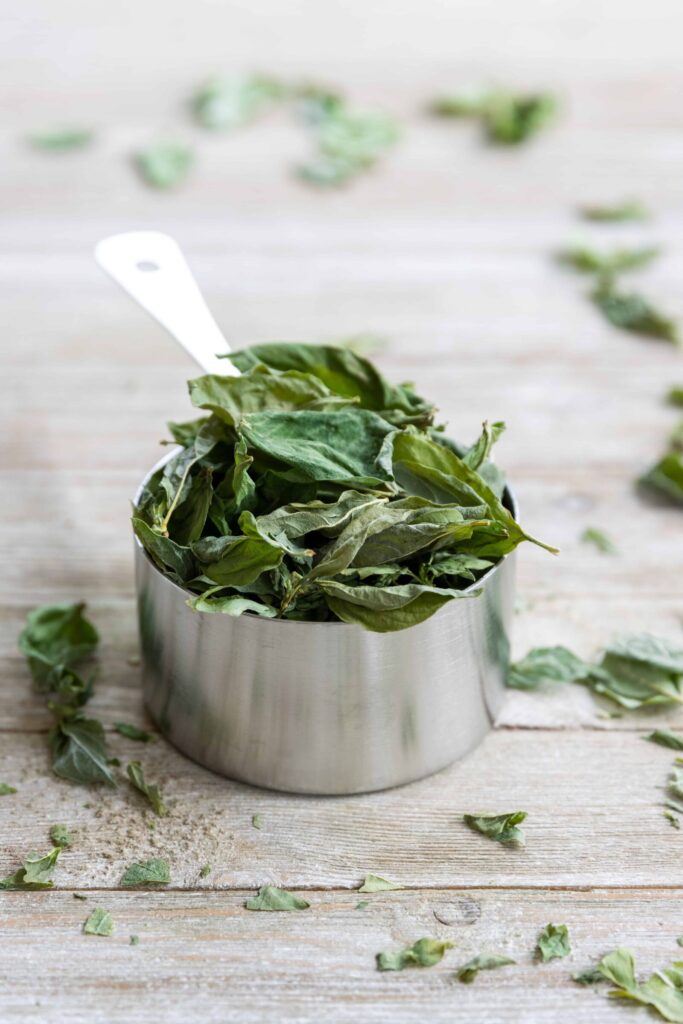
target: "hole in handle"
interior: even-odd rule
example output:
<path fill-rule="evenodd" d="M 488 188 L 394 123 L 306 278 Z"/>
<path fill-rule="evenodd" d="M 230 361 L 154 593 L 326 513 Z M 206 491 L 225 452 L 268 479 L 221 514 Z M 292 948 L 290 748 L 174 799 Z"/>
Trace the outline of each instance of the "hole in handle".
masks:
<path fill-rule="evenodd" d="M 159 270 L 160 266 L 156 262 L 148 260 L 143 260 L 136 263 L 137 269 L 143 272 L 154 272 Z"/>

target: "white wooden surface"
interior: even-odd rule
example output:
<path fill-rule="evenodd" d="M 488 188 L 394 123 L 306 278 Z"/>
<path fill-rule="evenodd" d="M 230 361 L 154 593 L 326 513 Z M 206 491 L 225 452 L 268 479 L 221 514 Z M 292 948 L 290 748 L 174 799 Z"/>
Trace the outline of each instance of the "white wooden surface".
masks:
<path fill-rule="evenodd" d="M 681 513 L 633 494 L 632 480 L 658 453 L 676 417 L 662 402 L 663 391 L 683 378 L 680 352 L 610 331 L 582 296 L 589 284 L 557 268 L 550 254 L 571 240 L 662 242 L 667 255 L 641 278 L 650 296 L 683 318 L 683 126 L 680 48 L 683 14 L 676 0 L 624 4 L 623 0 L 405 1 L 316 0 L 111 4 L 30 0 L 11 12 L 2 34 L 0 305 L 2 392 L 0 640 L 0 779 L 18 786 L 18 795 L 0 798 L 0 878 L 29 852 L 46 847 L 49 825 L 67 821 L 77 841 L 58 863 L 55 892 L 0 897 L 0 1020 L 51 1024 L 249 1022 L 598 1022 L 629 1013 L 568 979 L 619 942 L 630 945 L 646 970 L 675 957 L 683 838 L 660 815 L 670 755 L 640 738 L 655 723 L 683 726 L 683 711 L 606 720 L 581 688 L 510 696 L 497 729 L 473 756 L 432 779 L 392 793 L 327 801 L 265 793 L 216 778 L 160 742 L 143 750 L 114 735 L 112 745 L 123 758 L 137 752 L 163 786 L 173 813 L 154 829 L 134 794 L 87 792 L 51 777 L 45 748 L 46 716 L 14 645 L 27 609 L 46 600 L 86 599 L 103 636 L 102 669 L 92 709 L 108 726 L 121 719 L 145 723 L 132 657 L 136 650 L 127 501 L 164 435 L 164 420 L 189 415 L 184 382 L 195 369 L 96 269 L 89 255 L 95 240 L 112 231 L 151 226 L 177 235 L 232 346 L 273 338 L 327 340 L 367 331 L 387 336 L 381 367 L 436 399 L 456 436 L 473 436 L 485 416 L 509 421 L 500 456 L 510 472 L 529 529 L 563 548 L 558 560 L 533 549 L 522 554 L 515 650 L 563 641 L 587 656 L 617 632 L 639 628 L 681 638 Z M 359 106 L 383 106 L 405 121 L 404 139 L 380 169 L 339 194 L 318 194 L 292 180 L 288 167 L 306 155 L 306 142 L 284 115 L 230 137 L 201 135 L 185 118 L 185 98 L 207 74 L 254 69 L 344 84 Z M 557 90 L 565 100 L 562 121 L 528 148 L 504 153 L 484 146 L 472 126 L 430 122 L 420 111 L 433 93 L 484 80 Z M 190 139 L 199 152 L 194 177 L 172 196 L 146 192 L 129 169 L 130 150 L 161 134 Z M 457 945 L 438 968 L 385 977 L 374 971 L 374 953 L 424 935 L 452 936 Z M 464 810 L 528 810 L 526 850 L 507 850 L 467 832 L 458 820 Z M 576 203 L 640 196 L 658 213 L 653 223 L 629 228 L 582 227 L 572 214 Z M 94 125 L 99 141 L 80 154 L 47 156 L 26 149 L 24 133 L 65 123 Z M 267 882 L 310 891 L 311 909 L 302 914 L 258 915 L 241 909 L 246 893 Z M 168 857 L 173 881 L 167 892 L 117 892 L 118 879 L 129 861 L 153 855 Z M 539 967 L 531 961 L 536 934 L 549 920 L 570 925 L 572 960 Z M 452 980 L 456 967 L 482 948 L 507 952 L 521 963 L 463 986 Z M 406 885 L 357 912 L 355 890 L 366 871 L 377 871 Z M 80 926 L 93 904 L 111 909 L 117 925 L 112 939 L 81 936 Z M 603 557 L 577 541 L 586 524 L 604 527 L 621 547 L 618 558 Z"/>

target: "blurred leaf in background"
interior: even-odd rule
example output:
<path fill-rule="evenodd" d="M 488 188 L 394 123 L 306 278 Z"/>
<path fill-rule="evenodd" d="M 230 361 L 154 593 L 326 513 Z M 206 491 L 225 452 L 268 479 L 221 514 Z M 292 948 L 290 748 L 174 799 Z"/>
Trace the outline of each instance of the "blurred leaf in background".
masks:
<path fill-rule="evenodd" d="M 81 149 L 93 142 L 95 135 L 90 129 L 69 128 L 32 134 L 27 137 L 27 141 L 33 148 L 49 152 L 66 152 Z"/>
<path fill-rule="evenodd" d="M 139 151 L 135 156 L 135 164 L 142 179 L 150 186 L 162 190 L 171 189 L 181 184 L 186 178 L 194 162 L 194 157 L 190 148 L 183 144 L 172 142 L 159 142 Z"/>
<path fill-rule="evenodd" d="M 279 81 L 271 77 L 256 74 L 237 79 L 212 78 L 202 86 L 193 98 L 191 106 L 196 119 L 202 126 L 211 130 L 233 130 L 251 122 L 267 112 L 288 95 L 288 89 Z"/>

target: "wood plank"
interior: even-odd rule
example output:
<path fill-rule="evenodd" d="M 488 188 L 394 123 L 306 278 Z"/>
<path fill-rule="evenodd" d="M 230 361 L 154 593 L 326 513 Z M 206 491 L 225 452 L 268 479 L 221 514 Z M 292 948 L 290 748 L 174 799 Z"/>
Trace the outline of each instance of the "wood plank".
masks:
<path fill-rule="evenodd" d="M 343 1024 L 361 1020 L 377 1024 L 422 1024 L 426 1020 L 451 1024 L 491 1021 L 502 1024 L 592 1024 L 631 1017 L 624 1005 L 606 998 L 607 986 L 584 988 L 570 980 L 570 974 L 586 969 L 620 943 L 633 949 L 640 972 L 665 966 L 678 956 L 676 938 L 680 931 L 679 889 L 573 892 L 454 890 L 399 892 L 370 896 L 368 908 L 356 911 L 357 893 L 306 892 L 311 910 L 286 914 L 260 914 L 243 910 L 244 895 L 211 892 L 165 893 L 93 891 L 86 903 L 74 900 L 70 892 L 10 893 L 0 895 L 0 920 L 5 938 L 4 970 L 11 981 L 2 994 L 3 1019 L 8 1022 L 30 1019 L 96 1024 L 157 1024 L 162 1013 L 165 1024 L 200 1020 L 208 1024 L 328 1021 Z M 456 945 L 435 968 L 392 974 L 375 971 L 375 953 L 400 948 L 423 936 L 452 940 Z M 549 921 L 568 924 L 572 948 L 570 957 L 542 965 L 535 961 L 533 952 L 538 933 Z M 453 976 L 458 967 L 483 950 L 502 952 L 516 960 L 517 965 L 481 974 L 473 985 L 462 985 Z M 82 935 L 82 924 L 94 905 L 111 911 L 116 931 L 111 938 Z M 646 1012 L 632 1012 L 633 1020 L 648 1019 Z M 139 945 L 130 946 L 129 935 L 139 936 Z"/>
<path fill-rule="evenodd" d="M 0 855 L 0 877 L 16 869 L 25 853 L 46 847 L 49 826 L 62 820 L 74 830 L 76 841 L 55 875 L 58 887 L 116 886 L 128 862 L 160 855 L 170 860 L 174 887 L 196 887 L 200 866 L 210 862 L 215 869 L 204 885 L 217 888 L 263 885 L 353 887 L 370 870 L 412 887 L 475 886 L 626 886 L 679 884 L 682 836 L 662 816 L 663 792 L 674 754 L 635 735 L 566 730 L 553 732 L 499 730 L 468 758 L 429 779 L 386 793 L 346 798 L 304 798 L 262 791 L 225 780 L 193 764 L 162 742 L 145 747 L 113 736 L 111 751 L 122 760 L 141 758 L 148 778 L 160 782 L 172 814 L 161 820 L 146 814 L 142 798 L 125 784 L 116 791 L 79 788 L 50 776 L 44 735 L 2 733 L 0 779 L 16 786 L 19 792 L 0 801 L 0 829 L 5 840 Z M 528 811 L 526 849 L 509 849 L 472 832 L 461 823 L 462 813 L 501 813 L 519 809 Z M 262 814 L 262 831 L 252 827 L 252 815 Z"/>

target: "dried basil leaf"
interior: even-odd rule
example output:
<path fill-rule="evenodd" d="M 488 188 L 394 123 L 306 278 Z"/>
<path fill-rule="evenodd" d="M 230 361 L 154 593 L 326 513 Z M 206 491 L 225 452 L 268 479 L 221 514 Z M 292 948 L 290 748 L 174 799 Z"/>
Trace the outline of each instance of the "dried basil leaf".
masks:
<path fill-rule="evenodd" d="M 447 950 L 453 948 L 454 943 L 450 941 L 425 938 L 421 938 L 411 946 L 397 952 L 389 951 L 382 952 L 376 955 L 377 969 L 381 971 L 400 971 L 407 967 L 428 967 L 433 966 L 440 962 Z"/>
<path fill-rule="evenodd" d="M 66 825 L 62 824 L 55 824 L 50 829 L 49 836 L 55 847 L 64 848 L 69 848 L 72 844 L 72 837 Z"/>
<path fill-rule="evenodd" d="M 262 815 L 258 814 L 253 814 L 251 821 L 252 825 L 255 829 L 260 830 L 262 829 Z"/>
<path fill-rule="evenodd" d="M 528 140 L 555 118 L 558 106 L 555 98 L 549 94 L 516 94 L 506 90 L 499 89 L 489 91 L 471 90 L 460 95 L 444 96 L 432 102 L 430 109 L 436 116 L 454 118 L 471 117 L 479 120 L 489 141 L 504 145 L 517 145 Z"/>
<path fill-rule="evenodd" d="M 0 881 L 0 890 L 32 890 L 47 889 L 53 886 L 51 875 L 54 867 L 61 852 L 61 847 L 56 846 L 47 854 L 42 856 L 36 853 L 30 854 L 26 859 L 23 865 L 13 874 Z"/>
<path fill-rule="evenodd" d="M 87 719 L 78 714 L 60 720 L 49 733 L 49 741 L 53 757 L 53 770 L 56 775 L 74 782 L 86 784 L 103 782 L 111 786 L 116 786 L 116 781 L 110 767 L 104 731 L 101 723 L 94 719 Z"/>
<path fill-rule="evenodd" d="M 670 318 L 661 313 L 639 294 L 619 292 L 613 278 L 607 277 L 602 280 L 591 296 L 592 300 L 611 324 L 625 331 L 677 344 L 679 340 L 677 324 Z"/>
<path fill-rule="evenodd" d="M 295 894 L 273 886 L 264 886 L 259 889 L 258 895 L 248 899 L 245 903 L 245 909 L 257 911 L 285 911 L 304 910 L 310 907 L 309 903 L 303 898 Z"/>
<path fill-rule="evenodd" d="M 651 263 L 662 251 L 657 247 L 645 247 L 626 249 L 615 249 L 608 252 L 599 252 L 587 247 L 575 246 L 559 252 L 559 258 L 560 262 L 578 271 L 610 276 L 617 273 L 640 268 Z"/>
<path fill-rule="evenodd" d="M 380 876 L 373 874 L 367 874 L 363 882 L 358 891 L 362 893 L 374 893 L 384 891 L 397 890 L 404 887 L 398 883 L 394 883 Z"/>
<path fill-rule="evenodd" d="M 158 784 L 146 782 L 142 765 L 140 761 L 134 761 L 127 764 L 127 774 L 133 786 L 146 797 L 155 812 L 158 816 L 163 817 L 168 815 L 168 810 L 163 801 Z"/>
<path fill-rule="evenodd" d="M 267 76 L 251 75 L 240 79 L 229 79 L 213 78 L 203 85 L 192 100 L 192 109 L 197 120 L 203 127 L 213 130 L 233 130 L 248 124 L 269 111 L 278 102 L 286 96 L 287 91 L 281 82 Z"/>
<path fill-rule="evenodd" d="M 153 858 L 142 862 L 135 862 L 128 866 L 121 879 L 120 886 L 127 887 L 149 884 L 168 884 L 170 880 L 170 872 L 168 863 L 164 859 Z"/>
<path fill-rule="evenodd" d="M 379 160 L 398 140 L 400 134 L 398 126 L 394 120 L 386 115 L 377 113 L 357 114 L 349 110 L 343 101 L 337 100 L 333 104 L 317 105 L 315 118 L 310 117 L 310 104 L 308 122 L 317 150 L 316 158 L 298 167 L 297 172 L 300 178 L 310 184 L 320 187 L 337 187 L 346 184 L 361 173 L 372 168 Z"/>
<path fill-rule="evenodd" d="M 15 794 L 17 791 L 17 789 L 8 784 L 4 783 L 0 783 L 0 796 L 5 795 Z"/>
<path fill-rule="evenodd" d="M 602 959 L 599 969 L 607 980 L 612 981 L 616 987 L 607 994 L 613 998 L 629 999 L 656 1010 L 663 1019 L 678 1024 L 683 1023 L 683 993 L 681 986 L 683 979 L 676 969 L 668 969 L 654 973 L 645 983 L 637 983 L 633 954 L 625 948 L 620 948 Z"/>
<path fill-rule="evenodd" d="M 582 206 L 579 211 L 582 218 L 590 221 L 604 223 L 617 223 L 631 221 L 642 221 L 650 219 L 650 213 L 643 203 L 635 199 L 628 199 L 612 204 L 599 204 Z"/>
<path fill-rule="evenodd" d="M 568 929 L 566 925 L 556 925 L 549 923 L 540 934 L 537 941 L 537 952 L 540 958 L 544 962 L 565 957 L 571 952 Z"/>
<path fill-rule="evenodd" d="M 663 815 L 670 823 L 675 829 L 680 830 L 680 820 L 677 816 L 673 811 L 669 809 L 664 809 Z"/>
<path fill-rule="evenodd" d="M 92 911 L 84 923 L 83 928 L 83 933 L 86 934 L 102 936 L 111 936 L 114 929 L 114 925 L 111 913 L 102 908 L 96 907 Z"/>
<path fill-rule="evenodd" d="M 36 133 L 29 136 L 27 141 L 33 148 L 48 152 L 66 152 L 84 148 L 94 140 L 94 133 L 88 129 L 68 128 Z"/>
<path fill-rule="evenodd" d="M 673 386 L 667 394 L 667 399 L 668 403 L 676 407 L 683 408 L 683 386 Z"/>
<path fill-rule="evenodd" d="M 576 682 L 584 679 L 590 671 L 590 666 L 563 646 L 545 648 L 537 648 L 530 650 L 524 658 L 510 666 L 507 678 L 507 687 L 525 690 L 534 690 L 546 682 Z"/>
<path fill-rule="evenodd" d="M 578 973 L 572 975 L 572 979 L 578 983 L 586 986 L 600 983 L 605 981 L 606 979 L 599 967 L 590 968 L 582 972 Z"/>
<path fill-rule="evenodd" d="M 517 827 L 527 818 L 527 812 L 518 811 L 506 814 L 489 816 L 465 814 L 463 818 L 464 823 L 473 830 L 478 832 L 497 842 L 521 846 L 525 845 L 525 836 L 521 829 Z"/>
<path fill-rule="evenodd" d="M 36 688 L 42 692 L 59 694 L 61 701 L 77 705 L 84 702 L 88 695 L 88 685 L 75 671 L 75 666 L 93 655 L 99 642 L 97 630 L 84 615 L 85 603 L 44 605 L 29 612 L 26 624 L 18 640 L 19 649 L 26 657 Z"/>
<path fill-rule="evenodd" d="M 674 750 L 683 750 L 683 734 L 678 734 L 666 729 L 657 729 L 643 738 L 649 741 Z"/>
<path fill-rule="evenodd" d="M 139 742 L 148 743 L 157 741 L 157 736 L 131 724 L 120 722 L 116 722 L 113 727 L 118 733 L 127 738 Z"/>
<path fill-rule="evenodd" d="M 683 453 L 679 451 L 671 451 L 664 456 L 649 470 L 639 479 L 639 484 L 646 489 L 655 491 L 663 495 L 670 500 L 683 505 Z"/>
<path fill-rule="evenodd" d="M 191 170 L 194 160 L 192 150 L 186 145 L 169 141 L 155 143 L 140 151 L 135 156 L 135 165 L 142 179 L 147 185 L 160 190 L 172 189 L 183 183 Z"/>
<path fill-rule="evenodd" d="M 212 869 L 211 865 L 208 864 L 203 866 L 200 870 L 199 875 L 200 878 L 206 878 L 211 873 Z"/>
<path fill-rule="evenodd" d="M 480 970 L 485 970 L 496 969 L 508 965 L 514 965 L 516 961 L 502 954 L 490 953 L 483 953 L 474 957 L 459 969 L 456 974 L 456 978 L 461 982 L 466 983 L 472 983 L 476 978 Z"/>
<path fill-rule="evenodd" d="M 583 543 L 591 544 L 603 553 L 613 555 L 618 554 L 618 549 L 603 530 L 592 527 L 587 527 L 581 535 L 581 539 Z"/>

